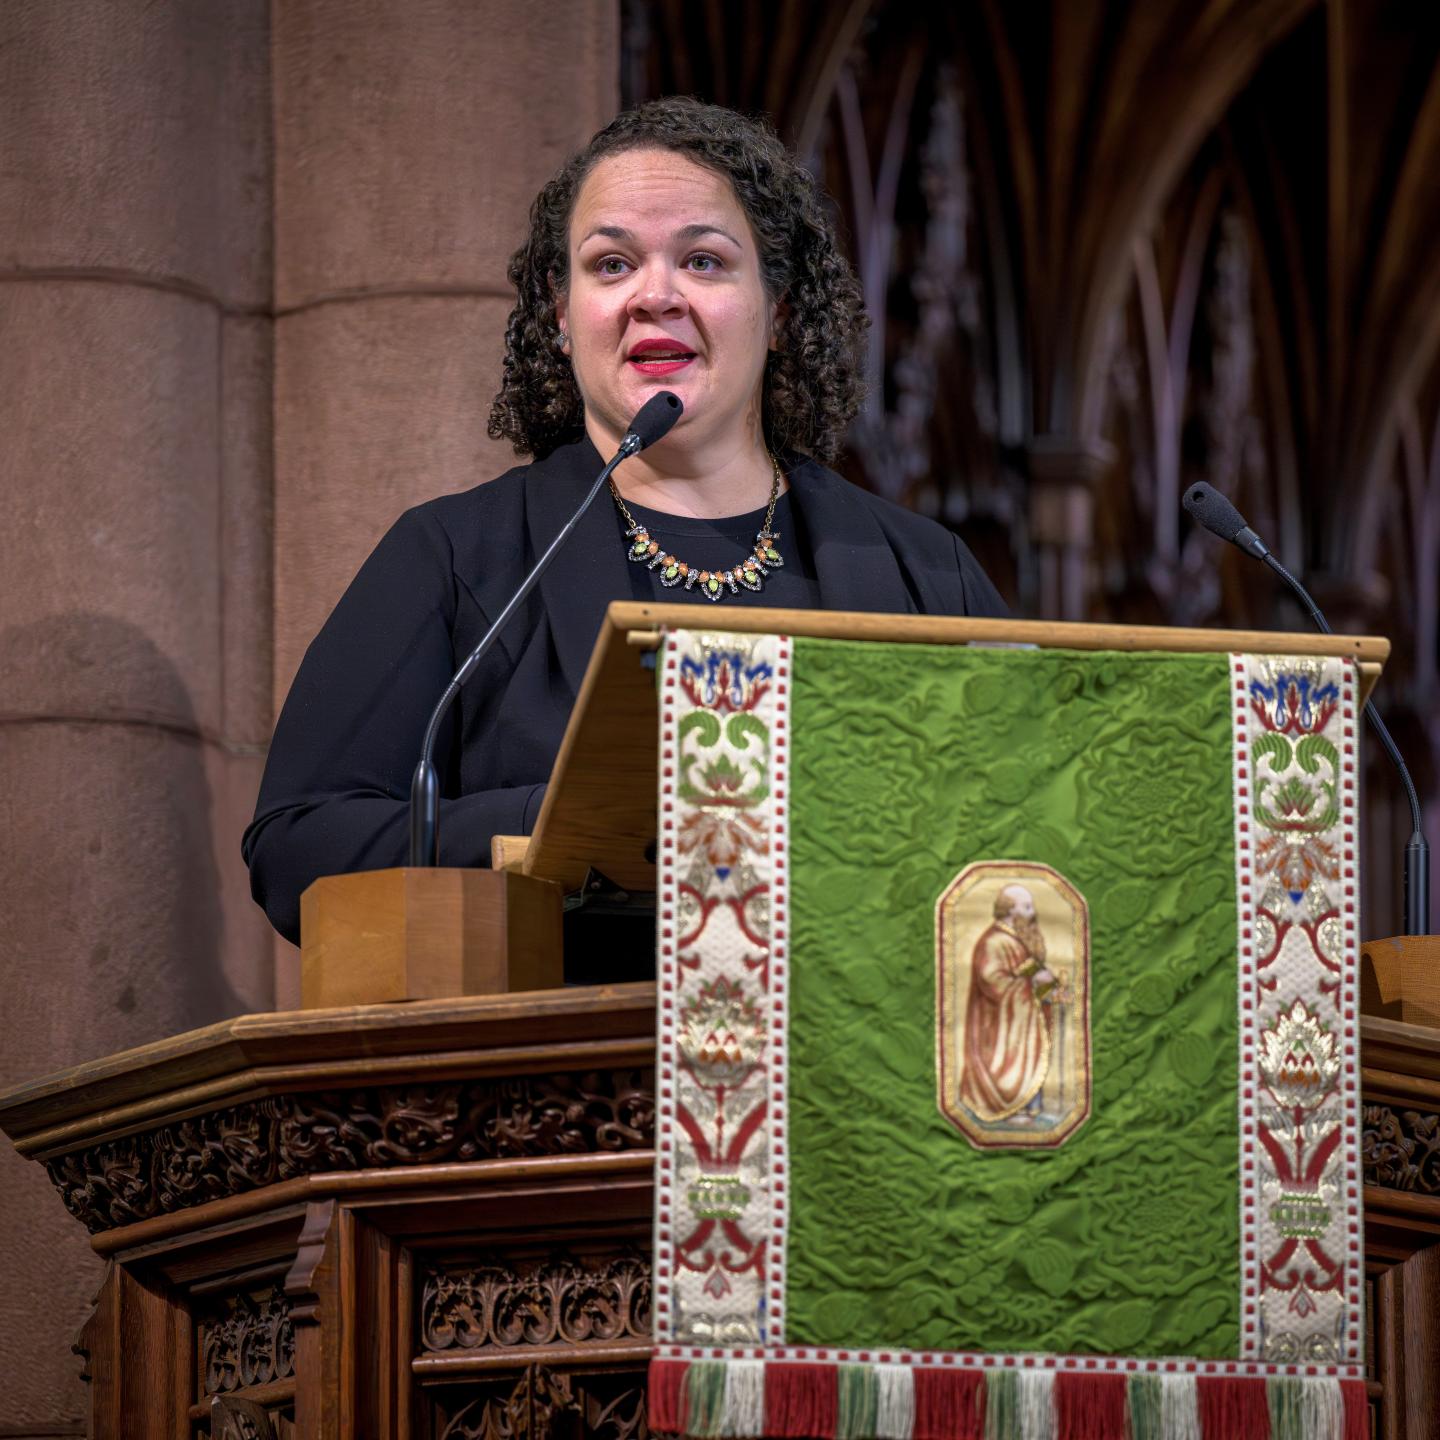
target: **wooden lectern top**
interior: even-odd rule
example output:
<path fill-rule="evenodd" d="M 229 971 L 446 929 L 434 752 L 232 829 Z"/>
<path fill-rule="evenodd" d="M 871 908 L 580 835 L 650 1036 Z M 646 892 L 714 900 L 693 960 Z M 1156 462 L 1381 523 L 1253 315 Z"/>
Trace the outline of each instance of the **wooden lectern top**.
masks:
<path fill-rule="evenodd" d="M 1007 644 L 1059 649 L 1346 656 L 1359 661 L 1361 700 L 1371 692 L 1391 649 L 1388 640 L 1378 637 L 1145 627 L 737 607 L 702 613 L 696 605 L 616 602 L 609 605 L 553 770 L 542 808 L 522 865 L 524 873 L 577 890 L 593 865 L 622 888 L 651 892 L 655 887 L 654 840 L 656 833 L 658 721 L 656 676 L 640 659 L 657 648 L 664 629 L 688 629 L 937 645 Z"/>

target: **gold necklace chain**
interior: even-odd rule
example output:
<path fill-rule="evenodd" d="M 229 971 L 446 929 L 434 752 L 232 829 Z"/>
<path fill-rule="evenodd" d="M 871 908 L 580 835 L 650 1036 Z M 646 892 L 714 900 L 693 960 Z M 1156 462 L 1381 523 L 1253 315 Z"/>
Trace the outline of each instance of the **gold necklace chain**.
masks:
<path fill-rule="evenodd" d="M 765 576 L 772 570 L 784 567 L 784 561 L 778 549 L 779 535 L 771 529 L 780 492 L 781 473 L 777 458 L 767 450 L 772 465 L 773 481 L 769 503 L 761 528 L 756 535 L 754 551 L 745 560 L 725 571 L 702 570 L 682 561 L 652 538 L 647 527 L 636 521 L 623 500 L 613 480 L 609 482 L 610 492 L 629 527 L 626 532 L 626 554 L 632 562 L 645 564 L 649 570 L 660 570 L 660 584 L 668 588 L 683 584 L 687 590 L 699 587 L 701 594 L 711 601 L 718 601 L 727 593 L 738 594 L 741 586 L 754 592 L 762 589 Z"/>

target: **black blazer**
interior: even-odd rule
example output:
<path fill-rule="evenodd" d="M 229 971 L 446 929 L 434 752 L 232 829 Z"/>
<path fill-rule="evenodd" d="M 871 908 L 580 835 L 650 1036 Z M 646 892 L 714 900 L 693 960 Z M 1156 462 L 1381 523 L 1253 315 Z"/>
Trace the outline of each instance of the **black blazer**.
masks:
<path fill-rule="evenodd" d="M 242 839 L 254 895 L 282 935 L 298 939 L 300 894 L 317 876 L 404 864 L 408 840 L 408 794 L 426 720 L 448 681 L 583 497 L 604 462 L 587 438 L 462 494 L 442 497 L 405 512 L 375 548 L 306 653 L 277 723 L 253 821 Z M 610 505 L 602 495 L 588 511 L 545 576 L 465 686 L 437 740 L 436 759 L 441 781 L 440 850 L 444 865 L 486 866 L 492 834 L 529 834 L 607 604 L 633 597 L 632 576 Z M 809 538 L 821 599 L 827 610 L 1004 616 L 1005 605 L 962 542 L 944 527 L 855 487 L 813 460 L 792 456 L 791 499 Z M 723 613 L 705 606 L 704 624 L 723 624 Z"/>

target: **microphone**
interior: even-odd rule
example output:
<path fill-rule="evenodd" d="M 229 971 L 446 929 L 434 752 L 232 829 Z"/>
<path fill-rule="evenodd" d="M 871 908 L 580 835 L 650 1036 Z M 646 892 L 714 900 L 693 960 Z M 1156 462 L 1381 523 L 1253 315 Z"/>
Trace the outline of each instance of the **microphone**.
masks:
<path fill-rule="evenodd" d="M 437 867 L 439 838 L 438 831 L 439 792 L 433 754 L 439 723 L 461 688 L 493 644 L 504 625 L 546 571 L 561 546 L 621 462 L 660 440 L 673 428 L 683 414 L 683 402 L 672 392 L 662 391 L 651 396 L 634 417 L 614 457 L 605 466 L 572 516 L 557 534 L 483 637 L 454 675 L 429 718 L 411 788 L 409 864 L 413 867 Z"/>
<path fill-rule="evenodd" d="M 1184 508 L 1206 528 L 1221 538 L 1234 544 L 1254 558 L 1265 561 L 1270 553 L 1268 549 L 1228 499 L 1206 483 L 1201 482 L 1192 486 L 1183 501 Z"/>
<path fill-rule="evenodd" d="M 1404 934 L 1412 936 L 1429 934 L 1429 847 L 1423 831 L 1420 804 L 1416 787 L 1396 744 L 1373 703 L 1367 700 L 1363 712 L 1399 773 L 1411 811 L 1412 834 L 1406 846 L 1404 865 Z M 1281 564 L 1229 500 L 1206 483 L 1199 482 L 1189 487 L 1182 501 L 1187 512 L 1204 527 L 1266 565 L 1284 580 L 1298 597 L 1317 628 L 1324 634 L 1334 633 L 1317 605 L 1299 580 Z"/>

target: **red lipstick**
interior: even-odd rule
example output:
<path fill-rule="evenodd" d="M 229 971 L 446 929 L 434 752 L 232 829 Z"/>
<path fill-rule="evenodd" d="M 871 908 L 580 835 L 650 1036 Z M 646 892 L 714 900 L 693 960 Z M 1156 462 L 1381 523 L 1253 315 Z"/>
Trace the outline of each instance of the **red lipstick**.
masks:
<path fill-rule="evenodd" d="M 628 361 L 634 368 L 646 375 L 666 375 L 682 369 L 694 360 L 694 353 L 678 342 L 661 338 L 638 341 L 629 352 Z"/>

